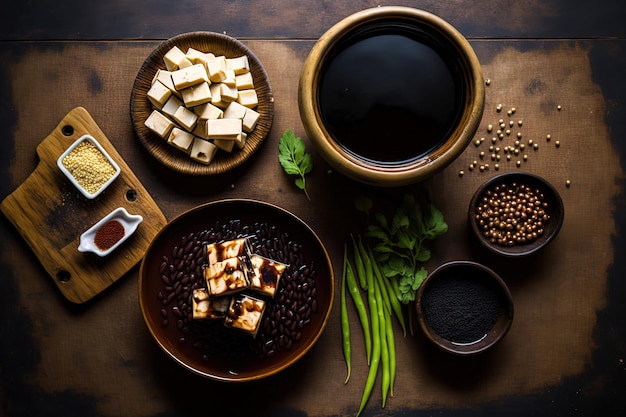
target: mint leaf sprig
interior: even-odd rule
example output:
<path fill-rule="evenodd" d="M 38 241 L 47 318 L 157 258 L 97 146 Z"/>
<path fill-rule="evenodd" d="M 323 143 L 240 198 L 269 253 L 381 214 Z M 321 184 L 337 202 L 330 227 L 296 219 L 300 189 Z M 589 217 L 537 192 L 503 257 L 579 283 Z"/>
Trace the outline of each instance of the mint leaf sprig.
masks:
<path fill-rule="evenodd" d="M 306 189 L 306 174 L 310 173 L 313 167 L 312 156 L 305 152 L 305 145 L 303 141 L 300 137 L 296 137 L 292 129 L 287 129 L 279 140 L 279 161 L 285 172 L 290 175 L 297 175 L 295 182 L 296 186 L 303 190 L 308 200 L 310 201 L 310 197 Z"/>

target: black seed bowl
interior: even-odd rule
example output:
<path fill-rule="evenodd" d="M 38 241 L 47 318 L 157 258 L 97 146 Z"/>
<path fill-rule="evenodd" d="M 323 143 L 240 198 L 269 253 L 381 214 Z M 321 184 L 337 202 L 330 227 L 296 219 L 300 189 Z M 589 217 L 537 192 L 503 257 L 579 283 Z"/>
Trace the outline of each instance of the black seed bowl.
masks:
<path fill-rule="evenodd" d="M 499 275 L 487 267 L 473 261 L 451 261 L 440 266 L 430 273 L 420 287 L 416 296 L 415 306 L 420 327 L 429 340 L 444 351 L 459 355 L 473 355 L 488 350 L 506 335 L 512 324 L 514 309 L 512 298 L 509 289 Z"/>

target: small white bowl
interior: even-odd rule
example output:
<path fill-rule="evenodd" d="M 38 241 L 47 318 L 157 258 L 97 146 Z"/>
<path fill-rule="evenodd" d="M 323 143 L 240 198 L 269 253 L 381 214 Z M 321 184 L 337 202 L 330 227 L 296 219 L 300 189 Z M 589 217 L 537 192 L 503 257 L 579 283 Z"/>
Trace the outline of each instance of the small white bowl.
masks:
<path fill-rule="evenodd" d="M 121 169 L 93 136 L 88 135 L 84 135 L 77 140 L 57 159 L 57 165 L 59 168 L 78 190 L 88 199 L 93 199 L 101 193 L 119 176 Z M 105 157 L 113 167 L 115 171 L 114 175 L 108 180 L 94 193 L 90 193 L 80 185 L 74 177 L 63 164 L 63 159 L 81 143 L 86 140 L 91 142 Z"/>
<path fill-rule="evenodd" d="M 78 250 L 80 252 L 91 252 L 99 256 L 103 257 L 108 255 L 118 247 L 129 237 L 134 233 L 140 223 L 143 221 L 143 217 L 139 215 L 132 215 L 127 212 L 125 208 L 121 207 L 116 209 L 103 218 L 97 223 L 81 235 Z M 95 243 L 96 232 L 106 223 L 113 220 L 117 220 L 124 226 L 124 235 L 116 242 L 112 246 L 105 250 L 100 249 Z"/>

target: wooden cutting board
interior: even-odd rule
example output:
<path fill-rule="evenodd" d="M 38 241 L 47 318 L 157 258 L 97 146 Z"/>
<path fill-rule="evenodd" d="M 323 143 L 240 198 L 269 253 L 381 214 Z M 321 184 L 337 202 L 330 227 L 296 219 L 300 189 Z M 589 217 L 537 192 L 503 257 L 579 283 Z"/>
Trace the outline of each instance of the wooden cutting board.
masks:
<path fill-rule="evenodd" d="M 5 216 L 11 221 L 29 245 L 43 266 L 65 297 L 73 303 L 84 303 L 100 293 L 123 276 L 141 260 L 151 241 L 167 222 L 160 209 L 138 179 L 101 130 L 86 109 L 79 107 L 69 112 L 52 132 L 36 147 L 39 162 L 34 172 L 12 193 L 3 200 L 0 207 Z M 122 169 L 119 177 L 99 196 L 92 200 L 87 199 L 70 183 L 57 166 L 57 159 L 73 142 L 85 134 L 93 136 Z M 82 253 L 77 250 L 81 234 L 117 207 L 124 207 L 129 213 L 143 216 L 143 221 L 133 235 L 111 254 L 103 258 L 91 253 Z"/>

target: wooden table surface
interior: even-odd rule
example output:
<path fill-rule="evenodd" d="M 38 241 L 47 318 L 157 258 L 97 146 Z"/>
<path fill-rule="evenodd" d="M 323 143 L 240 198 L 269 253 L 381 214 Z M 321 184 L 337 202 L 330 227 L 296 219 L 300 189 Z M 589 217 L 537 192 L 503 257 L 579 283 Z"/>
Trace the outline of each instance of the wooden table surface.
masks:
<path fill-rule="evenodd" d="M 470 238 L 466 221 L 467 204 L 474 189 L 496 171 L 467 171 L 480 149 L 471 144 L 452 165 L 424 183 L 400 189 L 377 190 L 355 184 L 328 167 L 306 137 L 297 109 L 297 85 L 303 62 L 318 37 L 338 20 L 364 8 L 393 4 L 387 1 L 203 1 L 163 2 L 111 0 L 106 2 L 72 1 L 57 2 L 9 0 L 0 20 L 0 200 L 15 190 L 38 166 L 36 147 L 72 108 L 85 107 L 169 219 L 199 204 L 226 198 L 254 198 L 284 207 L 312 226 L 326 245 L 339 277 L 344 242 L 358 225 L 351 201 L 358 192 L 369 192 L 392 199 L 427 185 L 449 224 L 449 232 L 434 243 L 428 269 L 452 259 L 476 259 L 500 273 L 510 287 L 515 303 L 515 319 L 509 334 L 494 350 L 472 358 L 454 357 L 434 349 L 416 328 L 415 336 L 398 337 L 398 373 L 394 395 L 381 410 L 378 383 L 363 415 L 514 416 L 614 416 L 626 412 L 626 196 L 624 169 L 626 157 L 626 4 L 620 0 L 588 1 L 404 1 L 400 3 L 433 12 L 457 27 L 470 41 L 491 84 L 486 88 L 486 107 L 477 138 L 500 118 L 495 106 L 515 107 L 526 137 L 535 137 L 541 148 L 530 153 L 522 168 L 545 177 L 559 190 L 565 203 L 566 218 L 559 237 L 540 254 L 518 261 L 500 259 L 484 251 Z M 345 367 L 342 356 L 338 296 L 327 329 L 315 347 L 293 367 L 269 378 L 244 385 L 212 382 L 187 372 L 167 357 L 151 338 L 139 310 L 137 291 L 138 266 L 90 302 L 78 306 L 66 301 L 17 230 L 4 216 L 0 216 L 0 416 L 180 416 L 213 414 L 216 406 L 232 415 L 313 416 L 355 415 L 366 373 L 360 340 L 354 336 L 352 380 L 344 386 Z M 160 42 L 177 34 L 199 30 L 225 33 L 244 42 L 260 58 L 269 76 L 275 96 L 275 116 L 270 134 L 254 158 L 232 172 L 211 178 L 190 177 L 172 172 L 153 160 L 135 137 L 129 114 L 130 91 L 141 64 Z M 278 139 L 289 127 L 302 136 L 315 162 L 308 180 L 310 203 L 277 163 Z M 518 169 L 512 164 L 502 164 L 501 172 Z"/>

